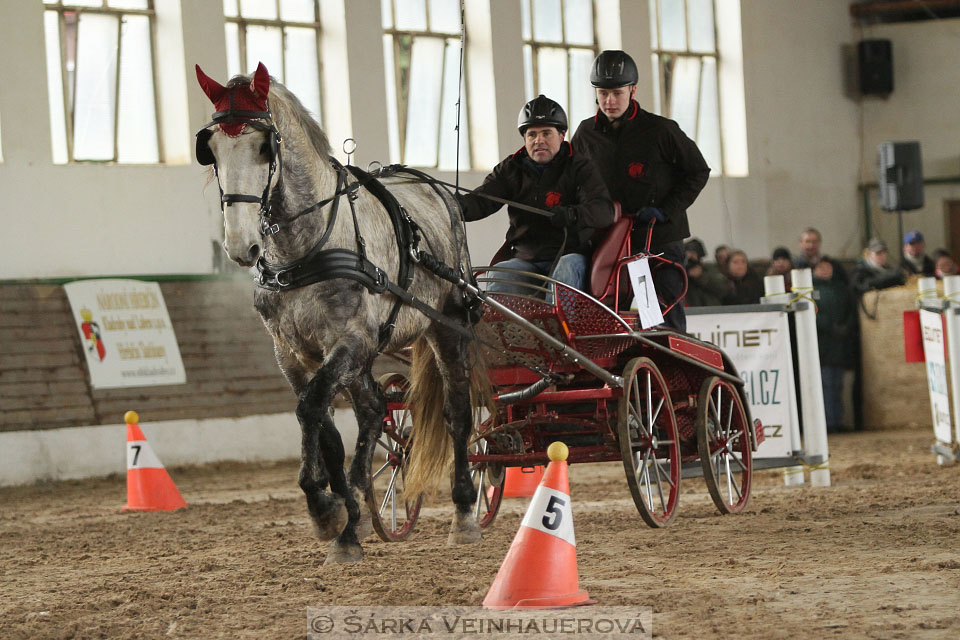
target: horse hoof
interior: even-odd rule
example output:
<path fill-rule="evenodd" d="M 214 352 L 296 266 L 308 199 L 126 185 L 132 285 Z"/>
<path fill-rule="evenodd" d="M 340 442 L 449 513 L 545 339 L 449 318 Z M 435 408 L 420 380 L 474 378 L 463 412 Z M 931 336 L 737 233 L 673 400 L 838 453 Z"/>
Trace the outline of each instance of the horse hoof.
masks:
<path fill-rule="evenodd" d="M 453 546 L 474 543 L 482 539 L 482 535 L 481 528 L 475 519 L 470 516 L 461 517 L 455 516 L 447 542 L 447 546 Z"/>
<path fill-rule="evenodd" d="M 331 540 L 339 536 L 346 526 L 349 518 L 347 509 L 342 500 L 338 500 L 328 511 L 322 521 L 318 517 L 313 519 L 316 535 L 322 540 Z"/>
<path fill-rule="evenodd" d="M 358 544 L 342 544 L 335 542 L 330 547 L 329 551 L 324 561 L 324 565 L 360 562 L 363 558 L 362 547 Z"/>

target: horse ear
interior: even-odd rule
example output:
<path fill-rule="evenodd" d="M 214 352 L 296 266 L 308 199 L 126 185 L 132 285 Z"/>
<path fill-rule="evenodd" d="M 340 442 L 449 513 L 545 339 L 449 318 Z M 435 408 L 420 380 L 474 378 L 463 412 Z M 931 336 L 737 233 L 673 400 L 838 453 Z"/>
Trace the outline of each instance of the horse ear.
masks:
<path fill-rule="evenodd" d="M 256 95 L 260 97 L 266 97 L 269 91 L 270 79 L 269 74 L 265 66 L 261 61 L 256 69 L 251 87 Z"/>
<path fill-rule="evenodd" d="M 199 83 L 204 92 L 211 101 L 215 104 L 221 99 L 226 91 L 226 88 L 206 75 L 198 65 L 195 65 L 197 77 Z"/>

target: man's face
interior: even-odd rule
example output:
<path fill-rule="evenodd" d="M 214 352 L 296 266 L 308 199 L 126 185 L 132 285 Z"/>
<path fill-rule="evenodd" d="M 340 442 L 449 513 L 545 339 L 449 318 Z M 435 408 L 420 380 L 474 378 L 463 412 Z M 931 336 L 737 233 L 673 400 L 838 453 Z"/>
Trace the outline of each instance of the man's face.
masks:
<path fill-rule="evenodd" d="M 912 257 L 918 257 L 924 254 L 925 248 L 925 241 L 919 241 L 917 242 L 909 243 L 904 245 L 904 250 L 906 254 Z"/>
<path fill-rule="evenodd" d="M 875 251 L 871 252 L 871 256 L 873 260 L 877 265 L 882 267 L 886 265 L 887 260 L 888 256 L 886 249 L 880 249 L 879 251 Z"/>
<path fill-rule="evenodd" d="M 623 115 L 626 111 L 636 91 L 636 85 L 608 89 L 604 88 L 596 88 L 597 101 L 600 109 L 608 119 L 613 120 Z"/>
<path fill-rule="evenodd" d="M 554 126 L 530 126 L 524 134 L 524 140 L 525 148 L 530 158 L 539 164 L 545 164 L 551 161 L 559 151 L 564 137 Z"/>
<path fill-rule="evenodd" d="M 821 240 L 819 234 L 808 232 L 802 234 L 800 238 L 800 250 L 803 255 L 808 258 L 814 258 L 820 255 Z"/>

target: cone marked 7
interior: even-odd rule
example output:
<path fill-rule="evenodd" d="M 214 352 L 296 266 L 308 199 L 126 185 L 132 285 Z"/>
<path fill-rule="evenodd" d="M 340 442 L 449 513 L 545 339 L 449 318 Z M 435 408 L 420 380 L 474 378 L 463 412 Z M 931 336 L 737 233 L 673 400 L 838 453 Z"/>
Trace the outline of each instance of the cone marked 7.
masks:
<path fill-rule="evenodd" d="M 136 412 L 128 411 L 124 416 L 127 427 L 127 503 L 122 510 L 150 511 L 161 510 L 175 510 L 187 506 L 169 475 L 143 434 L 138 424 L 139 417 Z"/>

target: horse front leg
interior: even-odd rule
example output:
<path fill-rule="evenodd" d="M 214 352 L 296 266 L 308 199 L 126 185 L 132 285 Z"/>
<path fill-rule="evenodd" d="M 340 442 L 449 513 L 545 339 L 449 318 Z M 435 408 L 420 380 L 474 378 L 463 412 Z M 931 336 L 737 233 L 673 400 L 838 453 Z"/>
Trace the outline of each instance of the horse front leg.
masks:
<path fill-rule="evenodd" d="M 355 500 L 360 504 L 360 517 L 356 528 L 357 536 L 361 540 L 373 532 L 372 518 L 369 509 L 365 507 L 366 495 L 372 481 L 370 471 L 378 440 L 382 434 L 383 422 L 387 409 L 386 399 L 380 385 L 375 381 L 369 367 L 349 389 L 358 427 L 358 435 L 355 452 L 348 476 L 350 487 Z"/>

